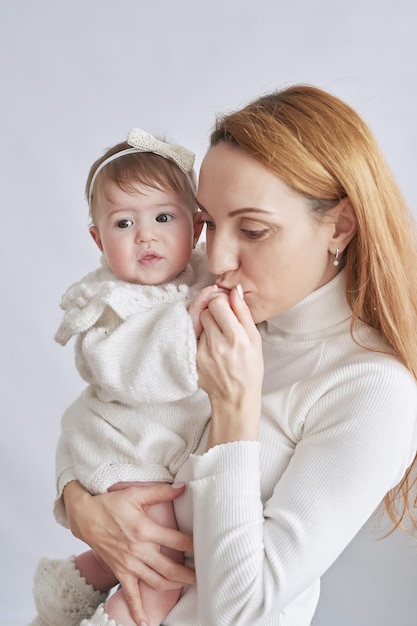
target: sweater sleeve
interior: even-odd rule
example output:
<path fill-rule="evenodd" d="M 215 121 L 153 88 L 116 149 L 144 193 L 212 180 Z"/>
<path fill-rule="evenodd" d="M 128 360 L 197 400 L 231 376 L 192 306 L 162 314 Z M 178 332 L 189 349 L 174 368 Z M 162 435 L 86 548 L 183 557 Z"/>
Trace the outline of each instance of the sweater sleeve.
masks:
<path fill-rule="evenodd" d="M 416 452 L 416 417 L 417 395 L 415 382 L 399 363 L 389 368 L 378 368 L 374 363 L 354 372 L 345 371 L 344 384 L 336 384 L 321 397 L 317 397 L 305 416 L 303 432 L 285 468 L 280 470 L 278 437 L 262 428 L 260 442 L 235 442 L 219 445 L 199 456 L 194 454 L 189 461 L 193 507 L 194 556 L 199 588 L 205 591 L 198 594 L 199 623 L 203 626 L 221 626 L 265 623 L 282 612 L 315 583 L 337 558 L 377 507 L 384 495 L 400 481 Z M 273 466 L 277 474 L 270 489 L 263 484 L 265 473 L 273 474 Z"/>

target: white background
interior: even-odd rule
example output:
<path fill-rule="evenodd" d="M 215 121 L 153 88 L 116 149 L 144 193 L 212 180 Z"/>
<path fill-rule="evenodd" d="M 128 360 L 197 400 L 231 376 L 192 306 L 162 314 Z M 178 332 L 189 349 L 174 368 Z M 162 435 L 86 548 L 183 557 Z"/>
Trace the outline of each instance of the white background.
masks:
<path fill-rule="evenodd" d="M 416 177 L 417 107 L 416 59 L 417 49 L 415 0 L 345 0 L 286 0 L 145 0 L 2 0 L 0 17 L 1 77 L 0 171 L 2 299 L 1 326 L 2 433 L 0 447 L 0 544 L 0 626 L 26 626 L 35 615 L 31 594 L 33 572 L 40 556 L 65 556 L 82 546 L 54 521 L 51 511 L 54 494 L 54 451 L 62 412 L 83 387 L 74 368 L 72 348 L 62 349 L 52 339 L 61 315 L 58 302 L 67 286 L 97 264 L 99 254 L 87 232 L 87 210 L 83 196 L 84 181 L 91 163 L 110 145 L 124 139 L 131 126 L 138 126 L 194 149 L 200 165 L 215 114 L 235 108 L 266 91 L 297 82 L 313 83 L 342 97 L 362 114 L 376 134 L 413 210 L 417 207 Z M 323 593 L 313 626 L 411 626 L 417 624 L 417 546 L 400 534 L 380 543 L 363 530 L 323 579 Z"/>

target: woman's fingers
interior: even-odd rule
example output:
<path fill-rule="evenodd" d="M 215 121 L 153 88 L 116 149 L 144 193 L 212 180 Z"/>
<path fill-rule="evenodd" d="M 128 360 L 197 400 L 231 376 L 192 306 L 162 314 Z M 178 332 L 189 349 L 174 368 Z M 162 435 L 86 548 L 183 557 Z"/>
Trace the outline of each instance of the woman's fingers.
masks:
<path fill-rule="evenodd" d="M 149 525 L 140 533 L 141 541 L 147 541 L 162 545 L 171 549 L 183 552 L 191 552 L 193 549 L 193 542 L 192 537 L 177 530 L 164 527 L 162 527 L 157 523 L 150 520 Z"/>
<path fill-rule="evenodd" d="M 131 572 L 119 571 L 114 572 L 122 587 L 129 609 L 134 620 L 139 624 L 147 621 L 146 615 L 143 609 L 138 582 L 143 581 L 153 588 L 164 591 L 176 589 L 180 589 L 186 584 L 196 584 L 195 571 L 173 561 L 160 552 L 159 546 L 155 545 L 146 544 L 146 550 L 141 552 L 141 557 L 140 566 L 136 574 L 132 576 Z"/>
<path fill-rule="evenodd" d="M 174 488 L 168 484 L 158 484 L 136 487 L 132 486 L 124 489 L 114 489 L 110 492 L 96 496 L 92 496 L 76 482 L 68 484 L 66 502 L 67 510 L 72 512 L 69 518 L 77 519 L 77 526 L 73 523 L 71 527 L 75 535 L 81 539 L 96 551 L 110 567 L 118 579 L 131 575 L 137 580 L 143 579 L 150 584 L 154 581 L 167 588 L 178 588 L 195 580 L 194 571 L 170 560 L 160 553 L 160 545 L 179 551 L 193 551 L 192 537 L 177 530 L 159 525 L 146 515 L 147 508 L 153 504 L 175 499 L 183 493 L 184 487 Z M 149 574 L 149 569 L 161 567 L 162 571 Z"/>
<path fill-rule="evenodd" d="M 200 317 L 205 331 L 201 335 L 197 353 L 197 365 L 200 385 L 209 395 L 212 412 L 207 448 L 230 441 L 256 439 L 258 435 L 263 374 L 263 361 L 261 337 L 253 321 L 240 289 L 235 288 L 226 296 L 222 294 L 210 301 L 208 308 Z"/>
<path fill-rule="evenodd" d="M 148 585 L 156 589 L 160 589 L 164 590 L 181 588 L 186 584 L 195 584 L 196 580 L 196 576 L 194 570 L 172 560 L 161 552 L 157 546 L 155 552 L 144 556 L 141 571 L 140 579 L 144 580 Z"/>
<path fill-rule="evenodd" d="M 211 299 L 206 310 L 202 312 L 201 319 L 205 331 L 207 326 L 211 326 L 214 333 L 216 329 L 213 322 L 215 322 L 221 333 L 228 337 L 231 335 L 236 326 L 236 317 L 230 305 L 230 296 L 220 292 L 217 296 Z"/>
<path fill-rule="evenodd" d="M 137 524 L 134 539 L 138 542 L 144 543 L 148 542 L 155 544 L 162 545 L 178 551 L 184 552 L 193 550 L 193 544 L 192 537 L 181 532 L 175 529 L 163 526 L 146 516 L 146 511 L 149 506 L 163 502 L 173 500 L 179 496 L 184 492 L 185 485 L 176 485 L 175 488 L 168 484 L 150 484 L 148 485 L 142 485 L 138 488 L 134 486 L 126 487 L 121 493 L 121 497 L 128 499 L 132 508 L 137 510 L 139 523 Z"/>
<path fill-rule="evenodd" d="M 201 314 L 201 321 L 205 332 L 203 339 L 207 346 L 211 349 L 212 353 L 221 352 L 223 348 L 244 346 L 250 344 L 256 351 L 260 352 L 261 342 L 260 335 L 254 323 L 249 309 L 241 294 L 241 287 L 234 288 L 228 295 L 220 292 L 216 297 L 212 298 L 207 309 Z"/>
<path fill-rule="evenodd" d="M 121 583 L 130 576 L 137 580 L 142 580 L 147 583 L 150 587 L 160 590 L 167 590 L 180 589 L 186 584 L 195 584 L 196 578 L 194 570 L 178 563 L 173 562 L 167 557 L 160 553 L 157 546 L 154 546 L 155 553 L 142 554 L 142 560 L 139 566 L 135 567 L 128 564 L 129 569 L 122 567 L 113 573 Z"/>
<path fill-rule="evenodd" d="M 151 567 L 143 568 L 142 575 L 138 578 L 130 574 L 122 574 L 117 578 L 121 584 L 131 615 L 137 624 L 147 623 L 146 615 L 143 608 L 138 582 L 140 580 L 146 583 L 154 589 L 165 590 L 181 589 L 184 585 L 170 580 L 177 580 L 184 579 L 184 584 L 196 584 L 195 571 L 187 568 L 180 564 L 173 562 L 159 552 L 160 561 L 153 559 L 154 564 L 157 563 L 158 569 L 166 573 L 167 579 L 160 575 Z"/>
<path fill-rule="evenodd" d="M 259 334 L 253 321 L 249 308 L 244 300 L 241 286 L 239 285 L 231 290 L 230 294 L 225 294 L 220 292 L 210 299 L 207 310 L 203 312 L 201 318 L 202 324 L 205 330 L 209 327 L 215 333 L 213 322 L 215 322 L 226 339 L 231 340 L 240 332 L 240 326 L 244 330 L 247 335 L 252 338 L 258 338 Z"/>
<path fill-rule="evenodd" d="M 123 579 L 118 579 L 122 586 L 123 593 L 132 617 L 138 626 L 141 626 L 148 623 L 147 617 L 143 608 L 138 582 L 135 578 L 130 575 L 126 575 Z"/>
<path fill-rule="evenodd" d="M 260 342 L 260 336 L 252 317 L 250 310 L 245 301 L 241 285 L 237 285 L 230 293 L 230 305 L 240 323 L 241 323 L 250 337 L 255 338 Z"/>

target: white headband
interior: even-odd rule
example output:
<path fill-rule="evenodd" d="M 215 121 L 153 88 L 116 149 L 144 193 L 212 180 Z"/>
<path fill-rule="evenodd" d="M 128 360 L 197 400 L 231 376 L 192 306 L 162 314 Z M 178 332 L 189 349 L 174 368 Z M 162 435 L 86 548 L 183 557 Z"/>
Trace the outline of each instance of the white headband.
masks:
<path fill-rule="evenodd" d="M 132 147 L 120 151 L 112 155 L 103 161 L 96 169 L 90 183 L 88 195 L 88 202 L 90 206 L 96 179 L 100 171 L 110 162 L 123 156 L 134 153 L 147 152 L 153 153 L 173 161 L 185 175 L 194 194 L 195 192 L 195 186 L 190 175 L 193 169 L 195 158 L 195 154 L 184 147 L 167 143 L 157 139 L 145 131 L 134 127 L 129 133 L 127 139 L 127 143 Z"/>

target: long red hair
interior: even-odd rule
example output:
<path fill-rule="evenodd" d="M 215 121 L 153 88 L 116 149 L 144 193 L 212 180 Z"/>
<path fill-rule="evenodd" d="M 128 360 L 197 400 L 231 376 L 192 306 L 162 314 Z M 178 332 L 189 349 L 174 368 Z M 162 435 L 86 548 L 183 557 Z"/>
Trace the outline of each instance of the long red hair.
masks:
<path fill-rule="evenodd" d="M 362 320 L 377 330 L 385 339 L 394 353 L 417 379 L 417 236 L 414 218 L 404 199 L 374 136 L 363 120 L 350 106 L 329 93 L 312 86 L 298 85 L 259 98 L 238 111 L 219 118 L 211 137 L 211 146 L 225 140 L 239 146 L 292 188 L 313 200 L 313 206 L 322 213 L 346 196 L 350 198 L 357 220 L 356 233 L 345 251 L 346 283 L 346 295 L 352 311 L 351 333 L 354 339 L 355 320 Z M 402 526 L 407 512 L 417 528 L 412 509 L 411 490 L 416 481 L 417 455 L 400 484 L 385 496 L 385 505 L 395 527 Z"/>

